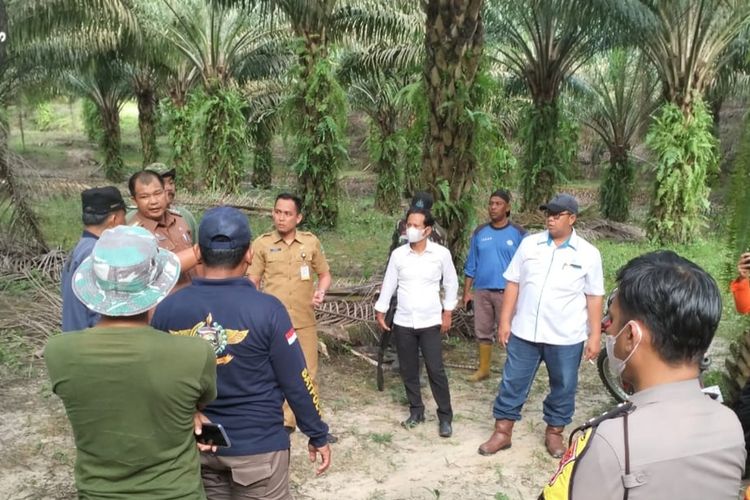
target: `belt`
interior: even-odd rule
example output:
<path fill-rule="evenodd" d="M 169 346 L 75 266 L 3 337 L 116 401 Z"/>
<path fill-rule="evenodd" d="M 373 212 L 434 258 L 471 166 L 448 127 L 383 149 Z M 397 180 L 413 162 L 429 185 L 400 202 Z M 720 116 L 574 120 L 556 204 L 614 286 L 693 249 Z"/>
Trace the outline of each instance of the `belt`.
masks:
<path fill-rule="evenodd" d="M 504 293 L 504 289 L 485 289 L 488 291 L 493 292 Z"/>

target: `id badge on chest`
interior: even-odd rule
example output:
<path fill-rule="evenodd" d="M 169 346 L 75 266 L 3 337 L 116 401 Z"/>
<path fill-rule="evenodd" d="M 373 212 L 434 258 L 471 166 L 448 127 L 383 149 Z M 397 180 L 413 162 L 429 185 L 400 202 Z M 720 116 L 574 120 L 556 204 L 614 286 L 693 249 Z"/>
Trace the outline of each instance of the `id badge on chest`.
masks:
<path fill-rule="evenodd" d="M 308 265 L 307 264 L 303 264 L 300 268 L 300 279 L 304 281 L 306 281 L 310 280 L 310 269 Z"/>

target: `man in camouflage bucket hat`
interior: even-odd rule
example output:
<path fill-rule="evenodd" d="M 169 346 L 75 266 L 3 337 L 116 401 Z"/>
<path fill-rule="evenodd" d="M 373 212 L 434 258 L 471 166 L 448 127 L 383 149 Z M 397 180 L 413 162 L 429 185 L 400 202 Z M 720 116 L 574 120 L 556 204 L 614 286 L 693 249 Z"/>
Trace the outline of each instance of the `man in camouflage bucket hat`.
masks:
<path fill-rule="evenodd" d="M 200 338 L 169 336 L 148 326 L 148 311 L 167 295 L 178 279 L 180 268 L 178 257 L 158 247 L 155 237 L 143 228 L 120 226 L 103 233 L 88 258 L 81 263 L 73 278 L 73 292 L 89 308 L 101 314 L 101 320 L 95 327 L 52 337 L 47 344 L 44 355 L 53 391 L 62 399 L 73 430 L 77 452 L 75 471 L 76 483 L 80 498 L 145 499 L 205 499 L 199 471 L 198 451 L 193 434 L 200 433 L 201 414 L 197 410 L 216 398 L 216 363 L 213 348 Z"/>

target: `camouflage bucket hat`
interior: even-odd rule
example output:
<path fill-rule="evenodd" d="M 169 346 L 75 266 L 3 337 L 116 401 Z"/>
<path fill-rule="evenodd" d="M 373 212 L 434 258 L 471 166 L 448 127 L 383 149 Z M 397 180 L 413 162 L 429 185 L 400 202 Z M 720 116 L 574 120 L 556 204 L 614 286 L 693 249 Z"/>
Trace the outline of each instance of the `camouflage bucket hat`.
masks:
<path fill-rule="evenodd" d="M 158 248 L 155 237 L 142 227 L 119 226 L 105 231 L 95 245 L 91 255 L 82 262 L 73 277 L 73 290 L 76 296 L 88 308 L 98 313 L 108 316 L 132 316 L 144 312 L 158 304 L 169 292 L 178 280 L 180 269 L 180 264 L 177 256 L 166 250 Z"/>

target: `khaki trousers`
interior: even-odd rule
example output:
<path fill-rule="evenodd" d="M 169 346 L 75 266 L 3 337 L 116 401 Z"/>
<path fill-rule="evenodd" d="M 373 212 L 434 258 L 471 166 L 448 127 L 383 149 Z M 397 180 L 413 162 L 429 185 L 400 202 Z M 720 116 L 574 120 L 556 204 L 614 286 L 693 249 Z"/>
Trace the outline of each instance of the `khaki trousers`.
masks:
<path fill-rule="evenodd" d="M 493 290 L 480 290 L 474 291 L 474 324 L 476 339 L 481 343 L 492 344 L 496 336 L 497 332 L 504 295 L 503 291 Z"/>
<path fill-rule="evenodd" d="M 319 394 L 317 379 L 318 363 L 318 338 L 316 325 L 295 329 L 298 341 L 302 349 L 308 372 L 312 380 L 316 393 Z M 296 419 L 291 409 L 285 400 L 283 407 L 284 419 L 284 427 L 296 428 Z"/>
<path fill-rule="evenodd" d="M 201 474 L 206 495 L 209 500 L 291 500 L 292 496 L 289 490 L 289 468 L 290 454 L 288 449 L 255 455 L 239 456 L 220 456 L 204 453 L 200 453 L 201 467 Z"/>

